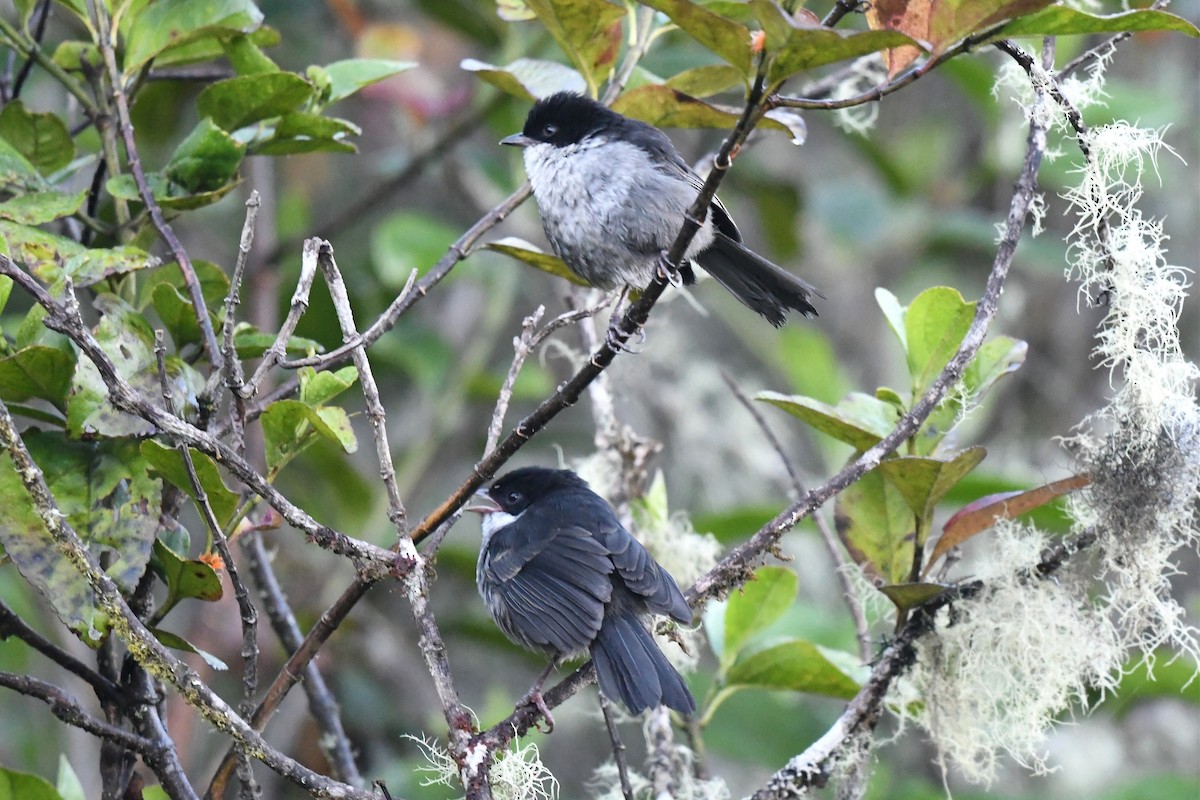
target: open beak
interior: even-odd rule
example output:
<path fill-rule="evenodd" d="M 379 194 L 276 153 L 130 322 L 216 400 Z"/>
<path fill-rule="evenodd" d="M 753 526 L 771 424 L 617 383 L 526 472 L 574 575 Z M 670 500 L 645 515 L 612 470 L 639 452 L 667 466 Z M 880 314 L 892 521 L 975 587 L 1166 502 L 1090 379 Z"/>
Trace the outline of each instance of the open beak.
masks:
<path fill-rule="evenodd" d="M 524 148 L 536 144 L 535 140 L 521 133 L 517 133 L 509 136 L 501 140 L 499 144 Z"/>
<path fill-rule="evenodd" d="M 482 514 L 501 512 L 502 510 L 498 503 L 487 494 L 485 489 L 480 489 L 474 494 L 471 503 L 465 507 L 465 511 Z"/>

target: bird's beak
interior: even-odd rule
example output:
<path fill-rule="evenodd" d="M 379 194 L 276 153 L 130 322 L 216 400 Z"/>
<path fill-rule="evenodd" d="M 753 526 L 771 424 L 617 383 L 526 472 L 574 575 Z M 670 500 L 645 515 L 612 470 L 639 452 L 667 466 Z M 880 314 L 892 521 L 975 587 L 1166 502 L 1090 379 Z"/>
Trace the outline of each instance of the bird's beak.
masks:
<path fill-rule="evenodd" d="M 471 503 L 465 507 L 465 511 L 482 514 L 501 512 L 502 510 L 498 503 L 487 494 L 485 489 L 480 489 L 474 494 Z"/>
<path fill-rule="evenodd" d="M 524 148 L 536 144 L 535 140 L 521 133 L 517 133 L 509 136 L 501 140 L 499 144 L 503 145 L 514 146 Z"/>

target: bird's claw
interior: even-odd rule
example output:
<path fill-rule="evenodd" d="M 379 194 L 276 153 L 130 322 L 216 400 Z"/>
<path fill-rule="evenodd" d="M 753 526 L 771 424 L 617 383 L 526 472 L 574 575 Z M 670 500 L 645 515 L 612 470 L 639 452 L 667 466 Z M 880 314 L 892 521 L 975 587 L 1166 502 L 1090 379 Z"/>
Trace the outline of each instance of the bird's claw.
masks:
<path fill-rule="evenodd" d="M 553 732 L 555 725 L 553 716 L 548 706 L 545 702 L 542 692 L 538 688 L 534 688 L 526 695 L 518 705 L 528 705 L 543 716 L 546 724 L 545 730 L 542 729 L 540 720 L 534 722 L 534 727 L 540 732 L 548 734 Z"/>
<path fill-rule="evenodd" d="M 632 334 L 624 330 L 622 326 L 623 319 L 615 318 L 605 333 L 605 341 L 607 346 L 614 350 L 630 354 L 636 354 L 640 352 L 637 348 L 626 344 L 625 340 Z M 639 326 L 636 331 L 638 338 L 638 345 L 644 344 L 647 338 L 643 327 Z"/>
<path fill-rule="evenodd" d="M 683 273 L 680 269 L 670 264 L 667 251 L 663 251 L 657 263 L 656 272 L 657 276 L 664 280 L 672 286 L 678 288 L 684 285 Z"/>

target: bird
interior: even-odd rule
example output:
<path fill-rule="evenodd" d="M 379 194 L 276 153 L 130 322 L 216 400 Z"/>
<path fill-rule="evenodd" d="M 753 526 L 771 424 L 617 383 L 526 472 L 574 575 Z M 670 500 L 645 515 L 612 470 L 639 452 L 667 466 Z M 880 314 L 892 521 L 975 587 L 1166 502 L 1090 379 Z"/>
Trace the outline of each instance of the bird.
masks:
<path fill-rule="evenodd" d="M 684 160 L 662 130 L 644 122 L 626 117 L 590 98 L 573 92 L 560 92 L 535 101 L 520 132 L 504 138 L 500 144 L 523 148 L 524 164 L 550 245 L 571 271 L 588 284 L 603 289 L 646 288 L 658 272 L 659 255 L 671 247 L 704 182 Z M 695 283 L 695 261 L 744 304 L 780 328 L 791 309 L 807 317 L 818 314 L 811 298 L 823 296 L 812 286 L 749 249 L 725 206 L 714 196 L 703 223 L 687 249 L 678 277 L 685 284 Z"/>
<path fill-rule="evenodd" d="M 674 579 L 619 521 L 612 507 L 572 470 L 526 467 L 511 471 L 477 491 L 468 509 L 481 514 L 482 540 L 476 573 L 478 590 L 492 619 L 511 642 L 547 656 L 552 660 L 518 706 L 531 704 L 543 714 L 551 731 L 555 722 L 540 692 L 547 677 L 560 663 L 589 652 L 594 664 L 600 691 L 605 698 L 619 700 L 632 715 L 663 705 L 687 715 L 695 712 L 695 701 L 683 679 L 656 644 L 644 621 L 651 615 L 665 615 L 683 624 L 691 624 L 693 613 Z"/>

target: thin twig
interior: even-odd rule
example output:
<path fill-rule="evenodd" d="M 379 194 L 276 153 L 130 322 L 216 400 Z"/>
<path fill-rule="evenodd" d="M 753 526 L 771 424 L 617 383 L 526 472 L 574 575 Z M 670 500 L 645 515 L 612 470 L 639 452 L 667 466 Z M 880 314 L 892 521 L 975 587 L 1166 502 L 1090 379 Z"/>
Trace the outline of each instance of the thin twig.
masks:
<path fill-rule="evenodd" d="M 33 677 L 0 671 L 0 685 L 24 695 L 41 700 L 48 704 L 55 717 L 68 724 L 81 729 L 97 737 L 146 756 L 154 753 L 159 746 L 147 738 L 92 716 L 76 698 L 60 687 Z"/>
<path fill-rule="evenodd" d="M 835 572 L 842 587 L 844 600 L 854 622 L 860 658 L 864 664 L 872 660 L 873 650 L 867 618 L 849 577 L 850 566 L 842 550 L 842 546 L 837 535 L 829 526 L 827 519 L 821 513 L 813 512 L 812 518 L 834 563 Z M 806 489 L 798 470 L 763 416 L 754 405 L 752 400 L 740 389 L 725 370 L 721 370 L 722 376 L 736 398 L 750 414 L 783 463 L 796 497 L 805 495 Z"/>
<path fill-rule="evenodd" d="M 111 703 L 120 703 L 125 700 L 120 687 L 44 637 L 38 632 L 29 626 L 6 604 L 0 599 L 0 641 L 14 635 L 61 667 L 87 682 L 96 692 L 99 697 Z"/>
<path fill-rule="evenodd" d="M 352 355 L 362 389 L 366 414 L 372 426 L 380 475 L 388 500 L 388 516 L 401 538 L 407 534 L 407 514 L 398 487 L 386 429 L 386 415 L 365 346 L 359 346 Z M 306 254 L 311 243 L 317 250 L 317 259 L 329 291 L 344 341 L 358 341 L 359 337 L 345 284 L 334 260 L 332 247 L 326 240 L 310 239 L 304 245 Z M 415 279 L 410 275 L 409 284 Z"/>
<path fill-rule="evenodd" d="M 261 205 L 260 196 L 257 190 L 252 190 L 245 204 L 246 214 L 240 239 L 238 253 L 225 302 L 225 315 L 223 323 L 223 367 L 221 375 L 232 399 L 233 407 L 231 415 L 233 449 L 240 455 L 245 455 L 245 430 L 246 414 L 245 399 L 241 393 L 244 385 L 243 365 L 237 354 L 235 344 L 236 310 L 241 301 L 240 294 L 248 258 L 253 242 L 257 217 Z"/>
<path fill-rule="evenodd" d="M 139 195 L 155 227 L 171 252 L 178 266 L 193 305 L 194 314 L 202 335 L 205 354 L 211 367 L 219 372 L 222 365 L 222 355 L 196 272 L 189 256 L 166 221 L 161 209 L 149 186 L 141 161 L 134 136 L 134 130 L 121 74 L 117 65 L 110 21 L 105 3 L 89 0 L 99 35 L 98 44 L 105 63 L 118 113 L 120 131 L 124 142 L 128 165 L 137 186 Z M 210 411 L 205 404 L 200 411 L 205 417 Z"/>
<path fill-rule="evenodd" d="M 222 559 L 231 584 L 239 611 L 242 636 L 243 682 L 243 698 L 238 712 L 245 716 L 253 712 L 258 676 L 257 611 L 242 580 L 222 528 L 211 505 L 205 488 L 199 478 L 188 445 L 182 441 L 176 444 L 192 489 L 196 505 L 209 530 L 211 541 Z M 173 413 L 178 414 L 166 367 L 166 353 L 163 330 L 155 330 L 155 352 L 158 371 L 165 407 Z M 244 749 L 239 749 L 239 772 L 244 794 L 255 795 L 254 780 L 250 760 Z"/>
<path fill-rule="evenodd" d="M 309 240 L 304 243 L 302 253 L 301 272 L 291 299 L 289 312 L 272 345 L 265 351 L 259 364 L 251 377 L 242 388 L 241 394 L 246 400 L 255 395 L 267 374 L 286 354 L 288 343 L 308 307 L 311 290 L 318 268 L 316 246 L 309 243 L 314 240 Z"/>
<path fill-rule="evenodd" d="M 626 755 L 626 748 L 621 739 L 614 718 L 610 703 L 604 694 L 599 693 L 599 703 L 609 737 L 613 752 L 614 762 L 618 771 L 618 776 L 624 800 L 635 800 L 632 786 L 629 776 Z"/>

